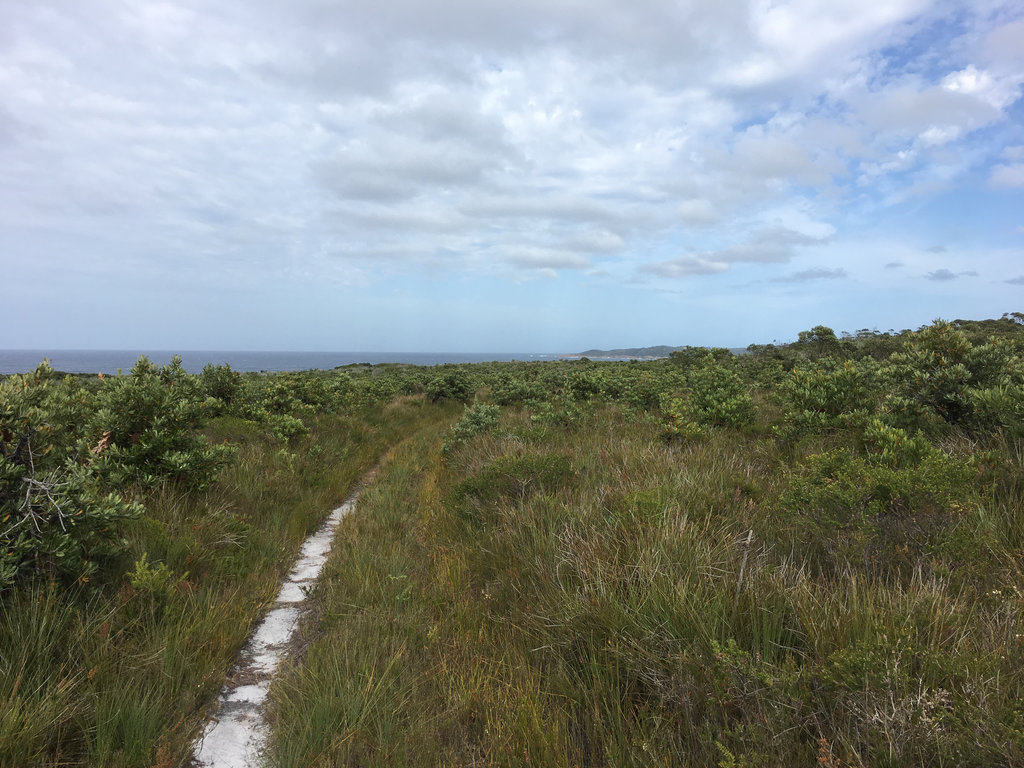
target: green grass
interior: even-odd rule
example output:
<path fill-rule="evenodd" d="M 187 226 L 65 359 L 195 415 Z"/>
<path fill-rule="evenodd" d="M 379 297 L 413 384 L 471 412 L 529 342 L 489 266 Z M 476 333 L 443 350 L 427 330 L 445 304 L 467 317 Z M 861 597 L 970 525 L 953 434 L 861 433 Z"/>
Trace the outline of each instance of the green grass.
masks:
<path fill-rule="evenodd" d="M 320 620 L 306 629 L 312 645 L 272 690 L 275 729 L 271 764 L 278 766 L 592 765 L 596 766 L 1009 765 L 1024 762 L 1022 654 L 1021 487 L 1008 479 L 940 529 L 906 569 L 857 559 L 812 566 L 821 553 L 806 549 L 785 494 L 799 457 L 761 426 L 748 433 L 719 430 L 682 444 L 665 444 L 654 422 L 613 407 L 595 407 L 568 426 L 536 425 L 522 409 L 505 409 L 499 429 L 442 454 L 443 432 L 429 429 L 401 448 L 348 520 L 315 597 Z M 993 568 L 980 571 L 957 553 L 976 550 L 980 543 L 994 551 Z M 1020 469 L 1019 455 L 1005 469 L 1007 479 Z M 830 439 L 798 450 L 822 450 Z"/>
<path fill-rule="evenodd" d="M 379 460 L 382 469 L 345 521 L 302 631 L 305 643 L 272 687 L 270 765 L 304 766 L 1007 766 L 1024 764 L 1024 449 L 1024 375 L 1019 346 L 973 345 L 939 322 L 928 329 L 874 350 L 834 339 L 834 361 L 807 343 L 717 362 L 494 364 L 425 370 L 400 368 L 251 379 L 262 395 L 232 411 L 256 422 L 222 417 L 206 426 L 210 438 L 239 445 L 237 458 L 205 493 L 185 494 L 178 485 L 117 491 L 146 499 L 146 515 L 130 524 L 123 558 L 73 587 L 25 579 L 0 599 L 0 765 L 180 766 L 238 648 L 303 539 Z M 478 389 L 473 408 L 416 396 L 447 374 Z M 328 406 L 346 414 L 314 416 Z"/>
<path fill-rule="evenodd" d="M 131 525 L 121 568 L 102 573 L 100 589 L 70 589 L 42 583 L 9 595 L 0 604 L 0 765 L 14 767 L 71 765 L 120 766 L 185 766 L 205 708 L 214 700 L 235 655 L 307 536 L 390 447 L 423 424 L 450 421 L 456 410 L 427 404 L 422 398 L 403 398 L 387 406 L 363 409 L 350 416 L 324 415 L 317 418 L 308 437 L 289 445 L 262 432 L 251 423 L 226 418 L 214 421 L 208 429 L 211 439 L 239 443 L 239 455 L 208 492 L 187 494 L 169 484 L 146 496 L 146 515 Z M 145 553 L 146 566 L 136 565 Z"/>

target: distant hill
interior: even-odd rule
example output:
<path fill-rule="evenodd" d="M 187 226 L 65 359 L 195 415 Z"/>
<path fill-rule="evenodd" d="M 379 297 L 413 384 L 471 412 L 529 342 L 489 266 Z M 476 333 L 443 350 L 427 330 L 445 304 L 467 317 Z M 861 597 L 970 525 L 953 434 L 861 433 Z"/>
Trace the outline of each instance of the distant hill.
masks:
<path fill-rule="evenodd" d="M 664 358 L 669 356 L 671 352 L 685 347 L 658 345 L 649 347 L 616 349 L 606 350 L 592 349 L 579 353 L 579 357 L 598 358 Z"/>
<path fill-rule="evenodd" d="M 681 350 L 696 349 L 691 346 L 675 346 L 659 345 L 650 347 L 614 349 L 606 350 L 592 349 L 579 353 L 562 356 L 566 358 L 586 358 L 599 360 L 604 359 L 612 360 L 633 359 L 656 359 L 669 357 L 672 352 Z M 746 348 L 731 348 L 728 350 L 737 355 L 748 354 Z M 706 349 L 722 349 L 709 347 Z"/>

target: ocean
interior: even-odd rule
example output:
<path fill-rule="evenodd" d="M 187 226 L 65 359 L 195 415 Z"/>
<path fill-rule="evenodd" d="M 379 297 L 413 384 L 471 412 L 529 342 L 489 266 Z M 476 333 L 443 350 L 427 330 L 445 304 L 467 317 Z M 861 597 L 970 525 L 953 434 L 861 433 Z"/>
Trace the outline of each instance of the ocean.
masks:
<path fill-rule="evenodd" d="M 382 353 L 360 352 L 175 351 L 99 350 L 0 350 L 0 375 L 30 372 L 46 358 L 55 370 L 70 373 L 115 374 L 120 370 L 126 374 L 142 354 L 155 363 L 167 364 L 175 354 L 179 355 L 186 370 L 198 374 L 206 364 L 222 365 L 226 363 L 239 372 L 262 371 L 272 372 L 317 369 L 324 370 L 351 364 L 404 363 L 425 366 L 431 366 L 449 363 L 469 363 L 518 360 L 525 361 L 560 359 L 561 355 L 538 353 Z"/>

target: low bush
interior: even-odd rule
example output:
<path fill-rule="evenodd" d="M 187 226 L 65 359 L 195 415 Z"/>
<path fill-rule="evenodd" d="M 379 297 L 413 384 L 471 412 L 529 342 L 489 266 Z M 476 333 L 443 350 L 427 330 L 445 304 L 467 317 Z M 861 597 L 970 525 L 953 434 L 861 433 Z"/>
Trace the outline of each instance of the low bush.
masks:
<path fill-rule="evenodd" d="M 751 426 L 756 414 L 756 408 L 747 387 L 737 372 L 711 355 L 706 355 L 699 364 L 692 365 L 687 373 L 685 394 L 675 396 L 663 394 L 661 398 L 663 414 L 663 435 L 669 439 L 693 437 L 700 434 L 708 427 L 722 427 L 743 428 Z"/>
<path fill-rule="evenodd" d="M 902 351 L 892 355 L 882 371 L 889 394 L 885 402 L 887 420 L 899 427 L 925 430 L 935 435 L 949 426 L 981 427 L 992 420 L 991 407 L 994 395 L 980 395 L 1007 386 L 1017 387 L 1024 381 L 1024 368 L 1017 349 L 1011 341 L 993 339 L 983 344 L 972 344 L 964 332 L 948 322 L 939 320 L 910 337 Z"/>
<path fill-rule="evenodd" d="M 825 357 L 812 364 L 800 364 L 782 380 L 776 391 L 787 413 L 785 433 L 790 436 L 812 432 L 848 429 L 861 430 L 876 409 L 879 398 L 877 386 L 877 366 L 871 358 L 858 362 L 847 360 L 839 361 Z"/>
<path fill-rule="evenodd" d="M 845 448 L 807 457 L 798 468 L 790 486 L 781 499 L 782 509 L 790 515 L 795 535 L 814 563 L 827 571 L 840 571 L 851 565 L 879 575 L 906 575 L 924 562 L 946 533 L 980 499 L 976 483 L 980 473 L 975 462 L 944 455 L 920 435 L 914 436 L 875 420 L 866 431 L 866 449 L 863 456 Z"/>
<path fill-rule="evenodd" d="M 117 556 L 122 548 L 122 523 L 141 514 L 141 506 L 120 493 L 115 493 L 99 471 L 97 456 L 111 443 L 105 436 L 90 447 L 85 427 L 94 395 L 71 376 L 60 380 L 45 362 L 34 373 L 0 380 L 0 592 L 22 580 L 41 575 L 87 581 L 103 561 Z"/>
<path fill-rule="evenodd" d="M 444 452 L 448 453 L 457 448 L 473 437 L 493 430 L 497 426 L 500 413 L 500 407 L 494 404 L 478 403 L 472 407 L 466 409 L 463 416 L 452 428 L 449 435 L 444 444 Z"/>
<path fill-rule="evenodd" d="M 134 484 L 149 486 L 168 478 L 190 489 L 201 489 L 209 484 L 232 455 L 232 448 L 209 445 L 199 430 L 207 417 L 204 398 L 196 378 L 183 370 L 180 359 L 175 357 L 170 364 L 160 367 L 142 357 L 127 376 L 112 377 L 98 390 L 95 411 L 88 420 L 87 434 L 94 442 L 95 470 L 110 487 L 121 488 Z"/>
<path fill-rule="evenodd" d="M 432 402 L 436 402 L 446 399 L 466 403 L 472 399 L 475 390 L 469 377 L 462 368 L 452 368 L 436 376 L 429 381 L 426 387 L 426 393 Z"/>

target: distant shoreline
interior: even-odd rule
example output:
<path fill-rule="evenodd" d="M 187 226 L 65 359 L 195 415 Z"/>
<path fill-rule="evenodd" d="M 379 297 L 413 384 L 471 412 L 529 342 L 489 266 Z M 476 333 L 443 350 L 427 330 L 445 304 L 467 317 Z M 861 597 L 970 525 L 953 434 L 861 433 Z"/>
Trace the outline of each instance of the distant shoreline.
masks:
<path fill-rule="evenodd" d="M 494 352 L 472 353 L 447 352 L 429 353 L 352 352 L 197 351 L 145 350 L 0 350 L 0 376 L 33 371 L 45 359 L 49 359 L 53 368 L 62 372 L 86 374 L 128 372 L 143 354 L 159 365 L 167 364 L 176 355 L 181 357 L 183 366 L 189 373 L 199 373 L 207 364 L 226 365 L 239 372 L 279 372 L 317 369 L 324 370 L 359 364 L 403 364 L 429 366 L 458 363 L 557 360 L 563 357 L 557 353 L 498 353 Z"/>
<path fill-rule="evenodd" d="M 594 349 L 564 357 L 574 359 L 586 358 L 590 360 L 613 361 L 623 361 L 630 360 L 647 361 L 668 358 L 672 352 L 687 349 L 693 349 L 693 346 L 671 346 L 661 345 L 649 347 L 602 350 Z M 734 355 L 747 354 L 747 348 L 728 348 Z M 712 350 L 715 347 L 704 347 Z"/>
<path fill-rule="evenodd" d="M 591 350 L 579 353 L 506 353 L 486 352 L 476 353 L 454 352 L 418 353 L 384 352 L 323 352 L 152 350 L 0 350 L 0 376 L 32 372 L 45 358 L 58 371 L 75 374 L 115 374 L 119 371 L 128 372 L 143 354 L 158 365 L 167 364 L 176 355 L 181 357 L 183 366 L 189 373 L 198 373 L 207 365 L 229 365 L 238 372 L 279 372 L 309 370 L 328 370 L 353 365 L 403 364 L 420 366 L 515 361 L 575 361 L 585 359 L 602 362 L 649 361 L 667 358 L 673 351 L 687 347 L 647 347 L 627 349 Z M 744 354 L 746 349 L 733 349 L 734 354 Z"/>

